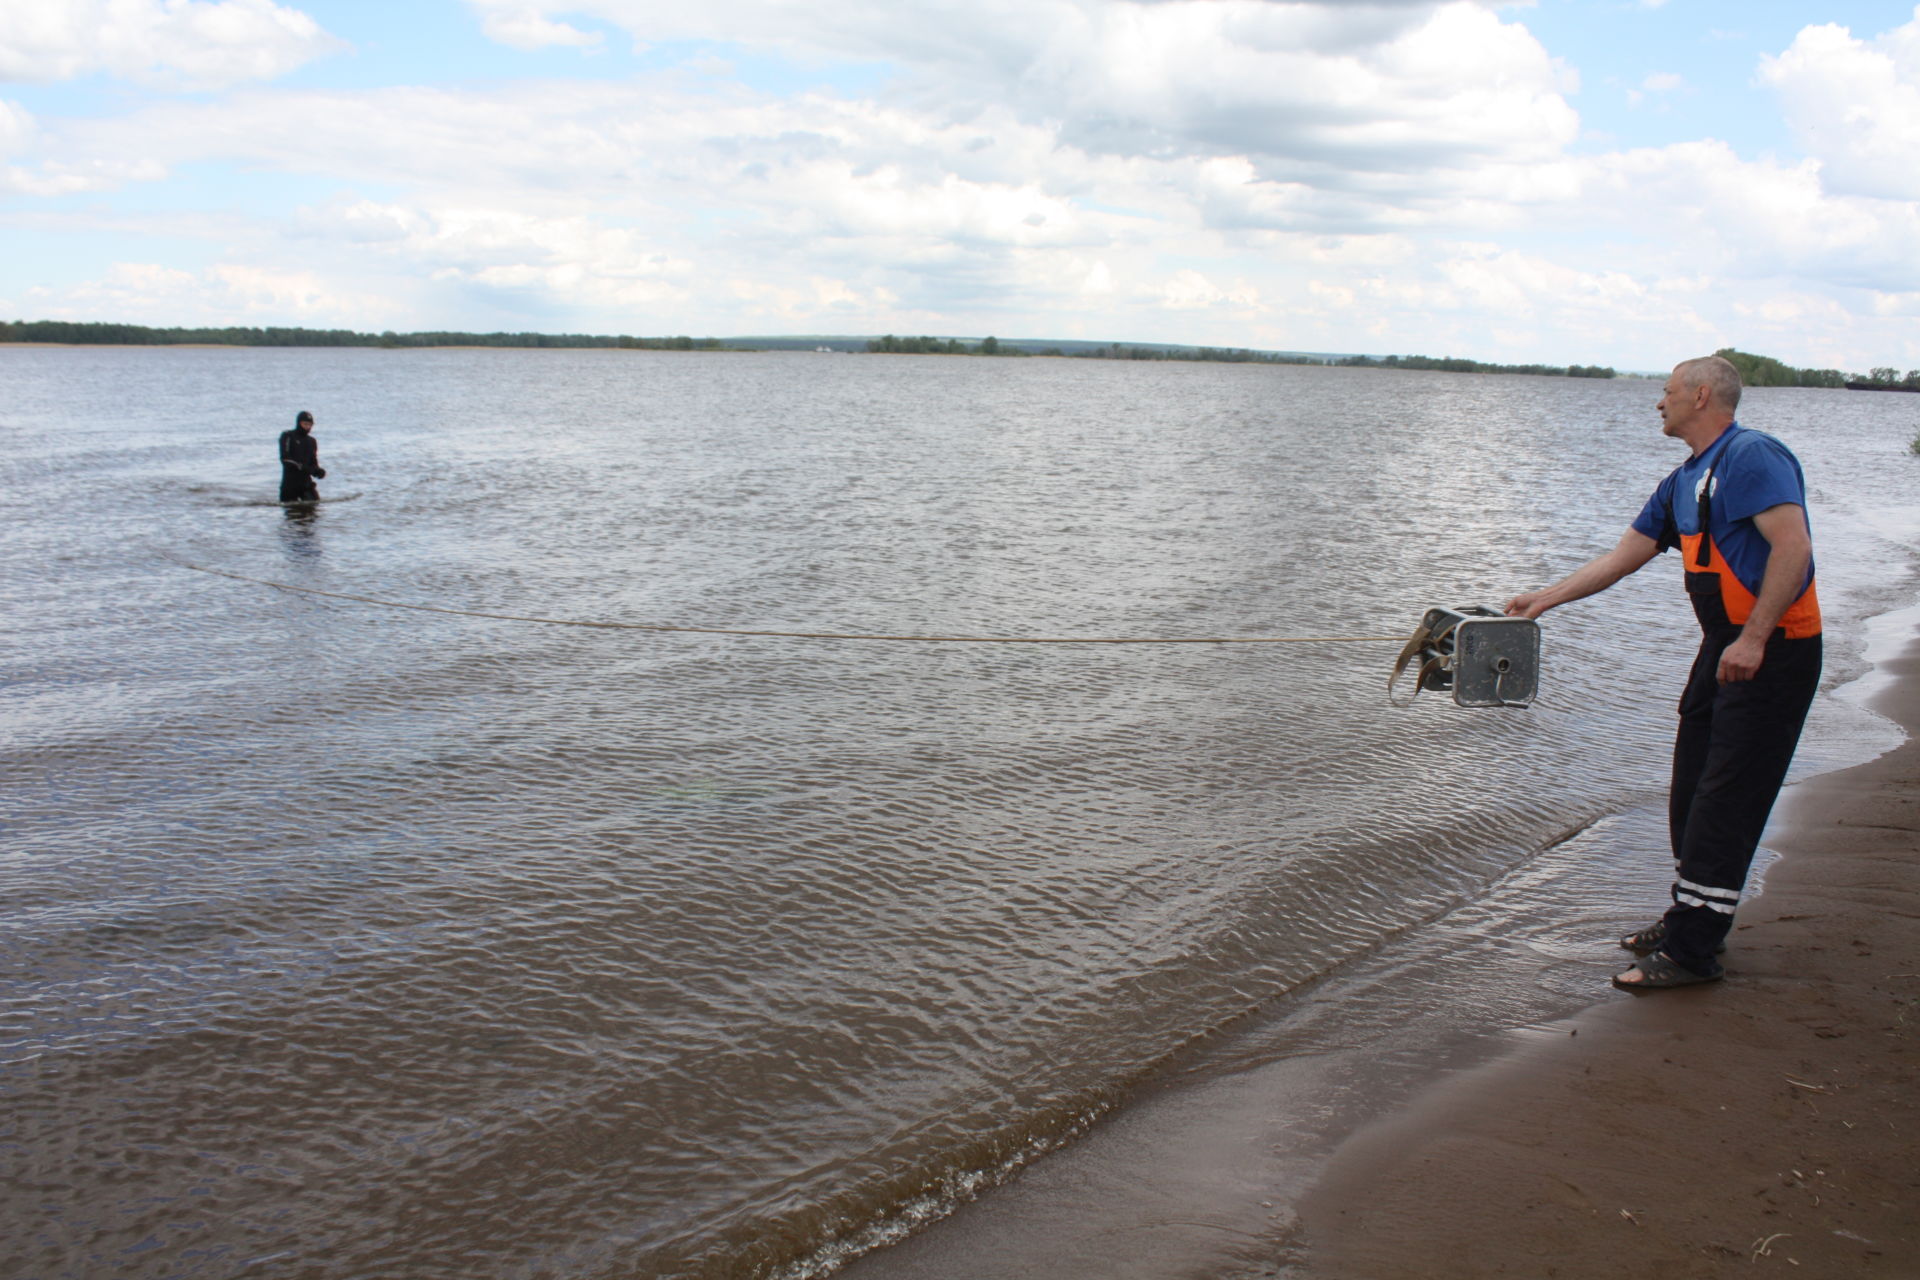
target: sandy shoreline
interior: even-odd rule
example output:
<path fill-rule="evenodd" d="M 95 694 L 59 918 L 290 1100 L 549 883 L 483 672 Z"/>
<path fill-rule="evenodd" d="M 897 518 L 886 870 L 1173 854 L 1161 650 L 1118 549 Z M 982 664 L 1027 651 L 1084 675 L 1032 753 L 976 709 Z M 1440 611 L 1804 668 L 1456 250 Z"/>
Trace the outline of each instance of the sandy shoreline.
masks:
<path fill-rule="evenodd" d="M 1833 965 L 1855 959 L 1869 966 L 1898 950 L 1870 930 L 1898 932 L 1899 916 L 1862 920 L 1859 908 L 1838 916 L 1839 945 L 1792 932 L 1815 923 L 1785 918 L 1829 911 L 1800 886 L 1827 877 L 1813 835 L 1829 830 L 1844 852 L 1871 803 L 1892 805 L 1890 840 L 1859 846 L 1867 861 L 1837 880 L 1872 901 L 1900 875 L 1872 858 L 1908 858 L 1919 813 L 1890 790 L 1920 775 L 1913 741 L 1869 765 L 1814 775 L 1788 788 L 1767 832 L 1765 887 L 1744 909 L 1727 983 L 1637 998 L 1608 990 L 1605 977 L 1628 961 L 1610 942 L 1665 897 L 1667 868 L 1631 851 L 1659 848 L 1666 836 L 1663 796 L 1655 793 L 1536 856 L 1440 917 L 1296 992 L 1224 1039 L 1221 1052 L 1171 1070 L 1073 1141 L 993 1189 L 845 1268 L 846 1280 L 1254 1280 L 1386 1280 L 1398 1276 L 1613 1276 L 1620 1250 L 1589 1203 L 1563 1225 L 1515 1227 L 1509 1207 L 1533 1204 L 1544 1185 L 1571 1197 L 1585 1179 L 1551 1165 L 1585 1166 L 1620 1143 L 1619 1183 L 1632 1191 L 1607 1213 L 1622 1226 L 1672 1197 L 1656 1176 L 1662 1133 L 1696 1131 L 1692 1171 L 1782 1167 L 1824 1179 L 1842 1167 L 1809 1135 L 1786 1154 L 1721 1145 L 1719 1105 L 1740 1133 L 1779 1103 L 1822 1106 L 1843 1096 L 1863 1167 L 1899 1176 L 1907 1148 L 1900 1114 L 1914 1057 L 1893 1060 L 1884 1030 L 1907 1007 L 1886 1000 L 1920 997 L 1920 980 L 1847 1008 L 1835 1004 Z M 1858 692 L 1842 696 L 1913 727 L 1920 708 L 1920 606 L 1889 618 Z M 1729 1055 L 1757 1092 L 1712 1093 L 1704 1119 L 1636 1112 L 1665 1088 L 1666 1076 L 1688 1066 L 1669 1036 L 1708 1060 Z M 1788 970 L 1804 946 L 1822 963 L 1784 991 L 1784 1009 L 1758 1010 L 1746 996 Z M 1752 1221 L 1775 1223 L 1771 1200 L 1711 1239 L 1731 1249 L 1799 1228 L 1778 1226 L 1734 1240 Z M 1444 1176 L 1474 1123 L 1512 1114 L 1521 1132 L 1468 1140 L 1459 1177 Z M 1860 758 L 1865 738 L 1837 750 L 1832 718 L 1802 764 Z M 1891 1258 L 1911 1241 L 1839 1222 Z M 1685 1261 L 1687 1245 L 1654 1238 L 1640 1261 Z M 1747 1047 L 1777 1041 L 1786 1065 L 1770 1076 Z M 1631 1032 L 1640 1036 L 1607 1066 L 1594 1064 L 1595 1050 Z M 1513 1082 L 1535 1078 L 1571 1087 L 1535 1097 Z M 1911 1186 L 1877 1188 L 1879 1202 L 1913 1203 Z M 1871 1148 L 1858 1107 L 1893 1144 Z M 1920 970 L 1911 954 L 1865 978 Z M 1714 1021 L 1695 1017 L 1717 995 L 1731 1015 Z M 1857 1053 L 1877 1075 L 1861 1075 L 1833 1055 Z M 1694 1217 L 1711 1225 L 1726 1215 L 1712 1202 Z M 1899 735 L 1872 733 L 1882 751 Z M 1879 954 L 1856 957 L 1855 938 Z"/>
<path fill-rule="evenodd" d="M 1758 1274 L 1757 1267 L 1806 1276 L 1920 1276 L 1920 891 L 1920 637 L 1882 666 L 1891 682 L 1866 704 L 1903 725 L 1911 736 L 1899 749 L 1866 764 L 1809 779 L 1786 792 L 1767 843 L 1782 853 L 1729 939 L 1728 981 L 1695 989 L 1615 997 L 1541 1031 L 1527 1047 L 1438 1086 L 1344 1142 L 1299 1211 L 1311 1280 L 1394 1280 L 1398 1277 L 1608 1277 L 1644 1273 L 1704 1277 Z"/>

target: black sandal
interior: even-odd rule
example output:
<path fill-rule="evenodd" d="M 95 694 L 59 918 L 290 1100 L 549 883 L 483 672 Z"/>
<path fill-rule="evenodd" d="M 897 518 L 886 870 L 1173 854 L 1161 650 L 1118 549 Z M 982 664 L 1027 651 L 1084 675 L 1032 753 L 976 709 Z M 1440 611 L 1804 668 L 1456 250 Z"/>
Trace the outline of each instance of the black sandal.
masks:
<path fill-rule="evenodd" d="M 1665 921 L 1661 919 L 1648 926 L 1619 938 L 1619 947 L 1640 956 L 1658 951 L 1665 943 L 1667 936 Z M 1715 954 L 1724 954 L 1727 948 L 1724 940 L 1716 945 Z"/>
<path fill-rule="evenodd" d="M 1656 951 L 1665 943 L 1666 933 L 1664 918 L 1648 926 L 1619 938 L 1619 946 L 1637 955 L 1645 955 Z"/>
<path fill-rule="evenodd" d="M 1657 952 L 1637 960 L 1633 966 L 1612 978 L 1612 985 L 1623 990 L 1632 991 L 1667 989 L 1716 981 L 1724 977 L 1724 969 L 1716 965 L 1710 973 L 1700 974 L 1681 966 L 1662 953 Z M 1627 975 L 1638 971 L 1643 977 L 1636 981 L 1622 981 Z"/>

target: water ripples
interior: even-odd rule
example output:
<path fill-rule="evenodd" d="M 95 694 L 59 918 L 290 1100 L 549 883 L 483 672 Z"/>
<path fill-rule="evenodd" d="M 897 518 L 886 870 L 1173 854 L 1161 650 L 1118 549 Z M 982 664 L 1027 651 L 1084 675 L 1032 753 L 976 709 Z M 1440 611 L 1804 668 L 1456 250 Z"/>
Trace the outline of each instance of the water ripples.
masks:
<path fill-rule="evenodd" d="M 1 491 L 32 496 L 26 535 L 0 553 L 16 651 L 6 661 L 8 840 L 0 854 L 7 998 L 0 1010 L 4 1235 L 30 1275 L 220 1277 L 264 1270 L 314 1276 L 797 1275 L 828 1268 L 1068 1138 L 1189 1046 L 1482 890 L 1559 836 L 1656 788 L 1670 715 L 1663 651 L 1688 643 L 1677 609 L 1649 610 L 1643 645 L 1576 617 L 1551 631 L 1546 699 L 1527 716 L 1384 705 L 1390 648 L 931 648 L 593 632 L 387 611 L 186 574 L 159 551 L 299 585 L 456 607 L 686 625 L 1015 634 L 1385 634 L 1409 628 L 1423 609 L 1530 586 L 1633 508 L 1667 458 L 1656 435 L 1596 444 L 1587 422 L 1623 414 L 1639 388 L 1353 371 L 595 353 L 163 352 L 43 353 L 9 367 L 39 388 L 12 401 Z M 308 512 L 250 507 L 274 433 L 234 413 L 237 387 L 308 403 L 323 385 L 322 459 L 361 499 Z M 90 443 L 99 390 L 68 359 L 106 364 L 158 422 L 131 455 Z M 1622 587 L 1624 609 L 1666 596 L 1653 582 Z"/>

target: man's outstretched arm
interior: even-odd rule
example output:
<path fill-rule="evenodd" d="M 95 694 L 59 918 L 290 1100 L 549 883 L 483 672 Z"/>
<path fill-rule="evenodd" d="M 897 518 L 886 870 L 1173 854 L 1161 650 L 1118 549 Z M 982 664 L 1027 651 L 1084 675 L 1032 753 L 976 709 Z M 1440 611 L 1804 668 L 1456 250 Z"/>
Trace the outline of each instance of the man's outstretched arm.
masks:
<path fill-rule="evenodd" d="M 1514 597 L 1504 608 L 1507 615 L 1532 619 L 1557 606 L 1595 594 L 1608 588 L 1645 565 L 1658 554 L 1659 545 L 1652 539 L 1630 527 L 1612 550 L 1594 559 L 1553 585 Z"/>

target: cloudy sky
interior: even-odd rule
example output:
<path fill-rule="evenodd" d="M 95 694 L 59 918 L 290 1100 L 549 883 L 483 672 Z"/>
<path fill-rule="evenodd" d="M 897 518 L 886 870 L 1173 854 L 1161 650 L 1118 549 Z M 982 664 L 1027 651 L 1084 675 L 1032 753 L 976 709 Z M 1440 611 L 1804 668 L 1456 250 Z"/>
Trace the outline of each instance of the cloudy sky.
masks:
<path fill-rule="evenodd" d="M 1112 339 L 1663 367 L 1725 343 L 1820 367 L 1920 366 L 1920 5 L 1859 0 L 1618 0 L 1299 2 L 1260 0 L 246 0 L 7 0 L 0 16 L 0 318 L 699 335 L 886 332 Z"/>

